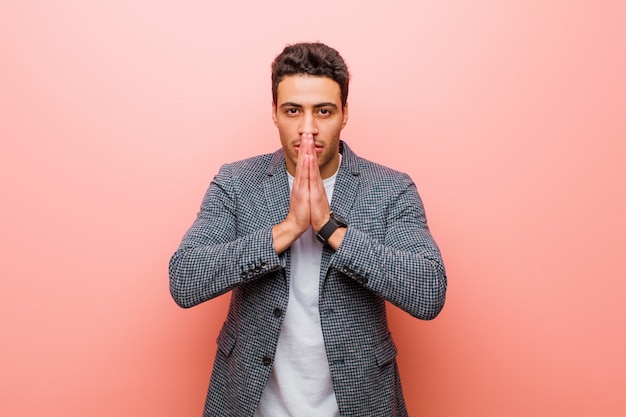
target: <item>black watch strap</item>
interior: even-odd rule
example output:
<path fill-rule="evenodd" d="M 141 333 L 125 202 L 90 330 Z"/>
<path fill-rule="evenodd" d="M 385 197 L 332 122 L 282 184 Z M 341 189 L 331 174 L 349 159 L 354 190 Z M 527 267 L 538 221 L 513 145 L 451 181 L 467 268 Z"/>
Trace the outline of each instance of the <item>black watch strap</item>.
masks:
<path fill-rule="evenodd" d="M 347 225 L 341 220 L 331 211 L 330 214 L 330 218 L 328 222 L 316 233 L 316 237 L 321 243 L 326 244 L 331 235 L 334 233 L 337 228 L 342 227 L 347 227 Z"/>

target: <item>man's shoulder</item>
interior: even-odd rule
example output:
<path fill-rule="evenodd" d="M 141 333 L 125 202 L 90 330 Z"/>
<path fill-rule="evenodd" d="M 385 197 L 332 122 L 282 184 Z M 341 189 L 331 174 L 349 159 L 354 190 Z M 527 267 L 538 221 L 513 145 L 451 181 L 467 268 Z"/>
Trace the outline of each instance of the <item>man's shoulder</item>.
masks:
<path fill-rule="evenodd" d="M 221 168 L 221 172 L 228 172 L 233 176 L 242 176 L 266 175 L 268 171 L 275 165 L 280 163 L 280 152 L 278 152 L 257 155 L 224 164 Z"/>
<path fill-rule="evenodd" d="M 251 156 L 246 158 L 226 163 L 225 166 L 237 169 L 253 169 L 262 166 L 266 166 L 272 158 L 273 154 L 268 152 L 267 154 L 263 154 Z"/>
<path fill-rule="evenodd" d="M 402 176 L 406 176 L 407 174 L 396 169 L 390 167 L 381 163 L 359 157 L 359 162 L 363 173 L 366 174 L 378 176 L 388 176 L 393 177 Z"/>
<path fill-rule="evenodd" d="M 358 156 L 353 153 L 352 154 L 353 161 L 352 162 L 353 166 L 361 177 L 368 180 L 393 183 L 402 182 L 412 182 L 410 176 L 406 173 L 390 167 L 381 163 L 373 161 L 363 157 Z"/>
<path fill-rule="evenodd" d="M 238 192 L 245 196 L 258 192 L 269 179 L 277 178 L 275 174 L 280 174 L 282 168 L 284 172 L 284 155 L 281 149 L 273 153 L 262 154 L 245 158 L 237 161 L 225 163 L 220 167 L 219 172 L 213 177 L 212 184 L 231 190 L 231 192 Z M 285 174 L 284 180 L 287 184 L 287 178 Z"/>

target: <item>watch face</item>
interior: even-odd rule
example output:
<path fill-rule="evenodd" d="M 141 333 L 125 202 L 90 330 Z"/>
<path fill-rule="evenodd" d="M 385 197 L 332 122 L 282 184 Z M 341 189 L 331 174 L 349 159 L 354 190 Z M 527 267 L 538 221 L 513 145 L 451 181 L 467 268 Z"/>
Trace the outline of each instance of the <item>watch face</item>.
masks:
<path fill-rule="evenodd" d="M 346 222 L 342 217 L 337 214 L 333 212 L 331 212 L 331 219 L 334 219 L 336 224 L 340 227 L 347 227 L 347 223 Z"/>

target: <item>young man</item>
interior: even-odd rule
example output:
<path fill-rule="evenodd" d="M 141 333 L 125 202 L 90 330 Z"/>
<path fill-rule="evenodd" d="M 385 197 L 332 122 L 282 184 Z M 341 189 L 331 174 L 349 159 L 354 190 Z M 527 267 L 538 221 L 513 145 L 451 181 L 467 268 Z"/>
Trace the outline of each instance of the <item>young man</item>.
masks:
<path fill-rule="evenodd" d="M 279 133 L 282 148 L 272 154 L 262 155 L 223 166 L 212 182 L 204 198 L 200 212 L 170 262 L 170 290 L 176 302 L 183 307 L 191 307 L 232 290 L 229 312 L 217 340 L 218 347 L 203 417 L 407 416 L 395 358 L 397 351 L 388 329 L 385 307 L 385 299 L 419 319 L 432 320 L 443 307 L 447 283 L 441 255 L 427 227 L 423 206 L 413 181 L 406 175 L 358 157 L 339 136 L 348 119 L 348 68 L 336 50 L 319 43 L 304 43 L 287 46 L 272 64 L 273 119 Z"/>

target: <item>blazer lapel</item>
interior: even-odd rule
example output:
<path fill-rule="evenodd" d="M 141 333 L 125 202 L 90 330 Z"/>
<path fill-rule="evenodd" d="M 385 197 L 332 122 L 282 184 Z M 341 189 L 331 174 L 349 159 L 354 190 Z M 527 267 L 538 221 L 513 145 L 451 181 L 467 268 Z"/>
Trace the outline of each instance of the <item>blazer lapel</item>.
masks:
<path fill-rule="evenodd" d="M 330 205 L 332 211 L 345 219 L 347 219 L 352 208 L 353 202 L 358 189 L 359 177 L 359 172 L 358 159 L 356 156 L 344 142 L 340 142 L 340 151 L 342 155 L 342 162 L 338 172 L 333 193 L 333 197 Z"/>
<path fill-rule="evenodd" d="M 272 224 L 277 224 L 283 221 L 289 212 L 290 191 L 285 164 L 284 150 L 278 149 L 272 156 L 263 185 L 264 192 L 270 218 Z M 359 185 L 359 159 L 343 141 L 340 141 L 340 152 L 342 156 L 342 162 L 338 171 L 332 200 L 330 206 L 332 211 L 344 219 L 349 219 L 353 204 Z M 322 255 L 320 273 L 320 293 L 322 291 L 329 264 L 333 252 L 330 248 L 324 247 Z M 289 249 L 285 252 L 286 260 L 286 270 L 285 279 L 288 279 L 290 271 L 290 262 Z"/>
<path fill-rule="evenodd" d="M 284 150 L 278 149 L 272 156 L 263 185 L 264 194 L 270 218 L 271 224 L 275 225 L 283 221 L 287 215 L 289 210 L 290 192 L 289 183 L 285 166 Z M 290 272 L 290 250 L 288 249 L 284 252 L 286 270 L 284 276 L 287 285 Z"/>
<path fill-rule="evenodd" d="M 332 198 L 330 205 L 332 211 L 345 220 L 349 219 L 350 215 L 359 185 L 359 169 L 358 158 L 350 149 L 345 142 L 340 141 L 340 152 L 342 155 L 342 161 L 338 171 Z M 321 263 L 320 272 L 320 293 L 322 291 L 327 273 L 328 267 L 333 250 L 324 246 Z"/>
<path fill-rule="evenodd" d="M 290 197 L 289 184 L 285 167 L 284 151 L 280 149 L 273 154 L 267 170 L 267 175 L 264 181 L 263 186 L 268 209 L 272 224 L 277 224 L 283 221 L 288 214 Z"/>

